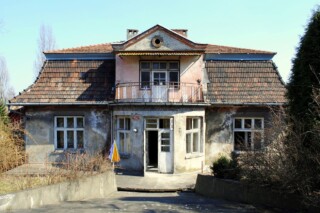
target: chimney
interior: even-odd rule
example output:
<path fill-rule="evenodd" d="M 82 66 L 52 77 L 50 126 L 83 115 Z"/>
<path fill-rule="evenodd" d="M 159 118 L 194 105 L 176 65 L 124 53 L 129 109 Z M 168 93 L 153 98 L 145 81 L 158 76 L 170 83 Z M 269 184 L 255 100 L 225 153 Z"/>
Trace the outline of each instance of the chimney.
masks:
<path fill-rule="evenodd" d="M 138 34 L 138 30 L 136 29 L 127 29 L 127 40 L 128 40 L 137 35 Z"/>
<path fill-rule="evenodd" d="M 174 30 L 174 32 L 187 38 L 187 35 L 188 29 L 172 29 L 173 32 Z"/>

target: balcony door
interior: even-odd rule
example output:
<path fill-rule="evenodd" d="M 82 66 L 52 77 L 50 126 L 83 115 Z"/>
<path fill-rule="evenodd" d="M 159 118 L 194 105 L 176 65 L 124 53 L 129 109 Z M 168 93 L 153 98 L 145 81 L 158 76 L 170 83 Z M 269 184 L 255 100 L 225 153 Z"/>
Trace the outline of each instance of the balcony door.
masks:
<path fill-rule="evenodd" d="M 152 98 L 154 102 L 167 102 L 168 98 L 168 91 L 166 83 L 167 81 L 167 72 L 165 71 L 153 71 L 152 74 L 152 82 L 153 80 L 152 89 Z"/>

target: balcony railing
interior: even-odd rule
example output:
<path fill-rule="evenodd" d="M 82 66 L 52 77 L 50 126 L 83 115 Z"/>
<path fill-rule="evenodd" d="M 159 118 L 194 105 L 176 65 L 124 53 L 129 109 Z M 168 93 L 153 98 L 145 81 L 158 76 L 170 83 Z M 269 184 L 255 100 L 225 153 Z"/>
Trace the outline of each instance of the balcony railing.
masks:
<path fill-rule="evenodd" d="M 129 82 L 127 83 L 120 83 L 116 85 L 116 95 L 115 99 L 119 102 L 161 102 L 192 103 L 203 102 L 203 97 L 201 84 L 184 83 L 176 82 Z"/>

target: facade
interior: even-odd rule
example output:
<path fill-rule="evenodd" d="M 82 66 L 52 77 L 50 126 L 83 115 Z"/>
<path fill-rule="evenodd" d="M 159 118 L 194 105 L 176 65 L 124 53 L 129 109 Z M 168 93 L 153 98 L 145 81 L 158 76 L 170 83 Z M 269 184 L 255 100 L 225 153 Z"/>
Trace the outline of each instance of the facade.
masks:
<path fill-rule="evenodd" d="M 177 173 L 198 170 L 211 163 L 220 153 L 253 149 L 261 149 L 268 143 L 264 133 L 266 128 L 271 126 L 270 107 L 282 106 L 286 101 L 284 97 L 285 88 L 277 69 L 272 60 L 273 52 L 196 43 L 187 38 L 187 30 L 173 30 L 157 25 L 139 34 L 137 30 L 127 30 L 128 41 L 103 44 L 51 51 L 45 53 L 47 59 L 36 82 L 10 101 L 10 106 L 23 106 L 25 114 L 25 128 L 29 133 L 26 137 L 26 148 L 30 162 L 50 162 L 63 161 L 66 152 L 83 152 L 94 154 L 107 151 L 113 142 L 117 143 L 121 157 L 120 166 L 128 169 L 166 173 Z"/>

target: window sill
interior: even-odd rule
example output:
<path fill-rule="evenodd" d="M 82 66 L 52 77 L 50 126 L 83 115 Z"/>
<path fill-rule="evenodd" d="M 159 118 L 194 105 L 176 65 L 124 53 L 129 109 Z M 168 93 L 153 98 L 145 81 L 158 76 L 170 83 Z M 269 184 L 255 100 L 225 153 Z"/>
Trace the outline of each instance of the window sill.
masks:
<path fill-rule="evenodd" d="M 204 154 L 202 153 L 194 153 L 190 154 L 187 154 L 185 157 L 185 159 L 199 158 L 204 156 Z"/>
<path fill-rule="evenodd" d="M 63 154 L 65 153 L 76 154 L 80 153 L 81 154 L 85 153 L 85 149 L 57 149 L 55 150 L 51 153 L 56 154 Z"/>

